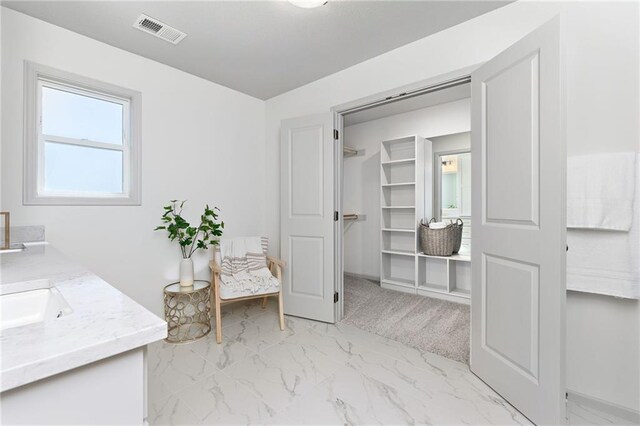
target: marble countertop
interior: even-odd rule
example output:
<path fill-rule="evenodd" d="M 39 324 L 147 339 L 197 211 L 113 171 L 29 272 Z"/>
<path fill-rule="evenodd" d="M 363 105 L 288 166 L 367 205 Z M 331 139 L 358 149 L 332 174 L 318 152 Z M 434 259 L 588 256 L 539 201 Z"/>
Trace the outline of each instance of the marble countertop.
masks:
<path fill-rule="evenodd" d="M 24 252 L 0 254 L 0 295 L 46 287 L 56 287 L 74 311 L 53 320 L 2 330 L 0 337 L 0 392 L 8 390 L 148 344 L 166 337 L 166 322 L 161 319 L 83 267 L 70 260 L 48 243 L 27 244 L 27 248 Z"/>

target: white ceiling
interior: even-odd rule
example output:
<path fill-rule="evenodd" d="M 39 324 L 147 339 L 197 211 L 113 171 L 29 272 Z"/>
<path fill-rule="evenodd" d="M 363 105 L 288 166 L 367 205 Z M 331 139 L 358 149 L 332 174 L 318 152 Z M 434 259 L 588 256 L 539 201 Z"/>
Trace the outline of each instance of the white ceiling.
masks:
<path fill-rule="evenodd" d="M 262 99 L 267 99 L 341 70 L 393 49 L 473 18 L 507 4 L 511 1 L 361 1 L 329 0 L 328 4 L 316 9 L 300 9 L 284 1 L 235 1 L 2 1 L 2 5 L 87 36 Z M 189 34 L 177 47 L 133 28 L 132 24 L 141 12 Z"/>

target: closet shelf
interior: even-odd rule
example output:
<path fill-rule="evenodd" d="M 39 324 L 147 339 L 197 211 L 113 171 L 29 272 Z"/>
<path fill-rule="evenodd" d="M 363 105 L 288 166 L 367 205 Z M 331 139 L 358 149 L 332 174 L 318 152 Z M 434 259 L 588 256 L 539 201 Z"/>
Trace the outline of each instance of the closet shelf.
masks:
<path fill-rule="evenodd" d="M 415 206 L 383 206 L 380 208 L 385 209 L 415 209 Z"/>
<path fill-rule="evenodd" d="M 381 231 L 386 232 L 393 232 L 410 233 L 414 233 L 417 231 L 413 229 L 389 228 L 382 228 Z"/>
<path fill-rule="evenodd" d="M 415 257 L 415 252 L 406 250 L 390 250 L 384 249 L 380 251 L 384 254 L 408 256 Z"/>
<path fill-rule="evenodd" d="M 414 158 L 406 158 L 408 159 L 393 160 L 380 162 L 382 166 L 393 165 L 404 164 L 415 163 L 416 159 Z"/>
<path fill-rule="evenodd" d="M 423 253 L 418 253 L 417 256 L 426 258 L 430 258 L 448 260 L 467 262 L 468 262 L 472 261 L 469 255 L 465 255 L 455 254 L 451 256 L 441 256 L 427 255 Z"/>
<path fill-rule="evenodd" d="M 451 291 L 451 294 L 462 297 L 470 298 L 470 294 L 471 294 L 470 290 L 466 289 L 456 288 Z"/>
<path fill-rule="evenodd" d="M 418 287 L 422 289 L 439 292 L 444 293 L 449 293 L 447 287 L 445 286 L 433 283 L 425 282 L 421 282 Z"/>
<path fill-rule="evenodd" d="M 383 187 L 390 187 L 409 186 L 414 186 L 415 184 L 415 182 L 404 182 L 400 183 L 396 183 L 384 184 L 380 185 Z"/>

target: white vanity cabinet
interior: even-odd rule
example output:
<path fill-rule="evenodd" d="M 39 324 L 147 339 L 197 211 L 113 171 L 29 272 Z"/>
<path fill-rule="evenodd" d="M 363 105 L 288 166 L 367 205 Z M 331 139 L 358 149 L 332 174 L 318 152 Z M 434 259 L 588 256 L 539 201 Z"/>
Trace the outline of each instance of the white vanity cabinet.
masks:
<path fill-rule="evenodd" d="M 143 425 L 146 417 L 146 394 L 145 377 L 146 365 L 144 348 L 138 348 L 90 364 L 3 392 L 0 396 L 1 412 L 0 417 L 1 423 L 7 425 L 33 424 L 46 425 L 50 424 L 71 425 L 105 424 L 114 425 Z"/>

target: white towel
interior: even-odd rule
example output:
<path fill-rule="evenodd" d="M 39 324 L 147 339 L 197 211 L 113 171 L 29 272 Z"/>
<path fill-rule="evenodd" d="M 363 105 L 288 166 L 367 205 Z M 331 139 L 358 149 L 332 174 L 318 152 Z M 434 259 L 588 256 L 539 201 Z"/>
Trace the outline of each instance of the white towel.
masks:
<path fill-rule="evenodd" d="M 448 226 L 447 223 L 443 222 L 430 222 L 429 224 L 429 228 L 432 229 L 443 229 L 447 227 Z"/>
<path fill-rule="evenodd" d="M 636 174 L 636 153 L 632 152 L 615 153 L 568 157 L 567 180 L 567 228 L 601 229 L 623 231 L 629 231 L 633 221 L 634 213 L 633 208 Z"/>
<path fill-rule="evenodd" d="M 220 276 L 221 284 L 227 287 L 233 292 L 238 293 L 258 293 L 266 289 L 279 286 L 278 280 L 270 273 L 267 267 L 266 256 L 263 250 L 263 240 L 259 237 L 248 237 L 244 238 L 223 239 L 220 243 L 221 261 L 221 271 Z"/>
<path fill-rule="evenodd" d="M 569 249 L 567 253 L 567 289 L 577 291 L 607 295 L 625 298 L 640 299 L 640 172 L 636 176 L 634 211 L 634 219 L 628 232 L 620 232 L 590 229 L 569 229 L 567 233 L 567 242 Z M 640 171 L 640 156 L 636 158 L 636 168 Z"/>

